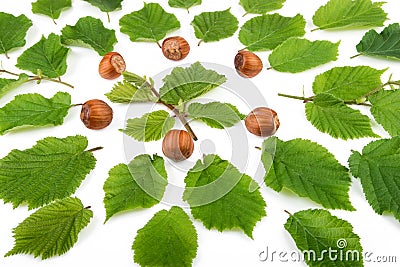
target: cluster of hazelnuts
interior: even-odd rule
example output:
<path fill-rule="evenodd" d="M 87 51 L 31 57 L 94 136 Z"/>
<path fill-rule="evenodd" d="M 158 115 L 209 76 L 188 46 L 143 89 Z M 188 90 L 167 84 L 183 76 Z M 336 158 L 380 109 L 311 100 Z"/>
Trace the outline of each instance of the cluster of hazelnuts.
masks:
<path fill-rule="evenodd" d="M 165 156 L 175 161 L 181 161 L 190 157 L 194 150 L 194 144 L 193 139 L 187 131 L 174 129 L 169 131 L 165 136 L 162 143 L 162 150 Z M 258 107 L 249 113 L 245 118 L 245 125 L 248 131 L 253 134 L 262 137 L 266 137 L 274 135 L 280 125 L 277 114 L 274 110 L 264 107 Z M 86 102 L 82 105 L 81 116 L 81 120 L 87 128 L 96 130 L 105 128 L 111 123 L 113 116 L 113 112 L 110 106 L 102 100 L 95 99 Z M 235 67 L 239 75 L 243 77 L 250 78 L 255 76 L 262 70 L 263 66 L 261 61 L 258 56 L 251 52 L 247 51 L 239 51 L 234 60 Z M 124 59 L 118 52 L 110 52 L 104 56 L 99 65 L 99 73 L 102 78 L 111 80 L 120 77 L 125 70 L 126 66 Z M 190 47 L 187 41 L 183 37 L 175 36 L 164 40 L 161 47 L 163 53 L 166 58 L 177 61 L 186 57 L 190 51 Z"/>

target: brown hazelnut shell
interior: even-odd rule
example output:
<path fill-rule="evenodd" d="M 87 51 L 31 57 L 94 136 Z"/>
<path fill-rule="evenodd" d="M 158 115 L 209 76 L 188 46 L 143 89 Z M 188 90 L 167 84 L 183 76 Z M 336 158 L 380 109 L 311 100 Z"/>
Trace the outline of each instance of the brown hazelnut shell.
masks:
<path fill-rule="evenodd" d="M 94 99 L 88 101 L 83 104 L 81 109 L 80 118 L 83 123 L 86 127 L 90 129 L 97 130 L 102 129 L 108 126 L 111 122 L 113 118 L 113 110 L 108 104 L 101 100 Z"/>
<path fill-rule="evenodd" d="M 119 53 L 115 52 L 109 52 L 103 57 L 99 64 L 99 70 L 98 68 L 99 73 L 102 78 L 111 80 L 120 77 L 123 72 L 125 71 L 126 67 L 126 66 L 125 62 L 123 58 Z"/>
<path fill-rule="evenodd" d="M 187 131 L 181 130 L 170 130 L 165 136 L 162 143 L 162 150 L 164 155 L 174 161 L 181 161 L 186 159 L 190 157 L 194 150 L 194 143 L 192 138 Z"/>
<path fill-rule="evenodd" d="M 183 59 L 189 54 L 190 50 L 190 46 L 188 42 L 182 37 L 178 36 L 174 36 L 165 39 L 162 44 L 162 51 L 164 55 L 166 58 L 171 60 L 178 61 Z"/>
<path fill-rule="evenodd" d="M 271 136 L 275 134 L 278 129 L 280 125 L 279 119 L 277 113 L 273 110 L 269 108 L 265 107 L 258 107 L 248 114 L 245 119 L 245 125 L 248 131 L 253 134 L 258 136 L 265 137 Z"/>
<path fill-rule="evenodd" d="M 263 68 L 263 64 L 260 58 L 255 54 L 249 51 L 239 51 L 236 55 L 234 61 L 235 68 L 240 76 L 247 78 L 251 78 L 254 77 L 260 73 Z"/>

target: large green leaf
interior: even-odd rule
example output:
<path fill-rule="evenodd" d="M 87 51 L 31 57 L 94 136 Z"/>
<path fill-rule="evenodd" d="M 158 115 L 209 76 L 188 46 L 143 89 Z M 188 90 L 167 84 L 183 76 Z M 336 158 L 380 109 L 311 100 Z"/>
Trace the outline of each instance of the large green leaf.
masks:
<path fill-rule="evenodd" d="M 216 71 L 204 68 L 199 62 L 197 62 L 186 68 L 179 67 L 175 67 L 169 75 L 165 76 L 163 80 L 164 84 L 160 89 L 161 100 L 169 104 L 178 105 L 182 101 L 187 102 L 208 92 L 218 87 L 226 81 L 226 77 L 217 73 Z"/>
<path fill-rule="evenodd" d="M 199 45 L 202 42 L 211 42 L 220 40 L 226 38 L 231 37 L 235 33 L 238 28 L 239 23 L 236 17 L 231 14 L 230 9 L 222 11 L 208 12 L 204 12 L 200 14 L 195 16 L 191 24 L 193 26 L 196 38 L 200 39 Z"/>
<path fill-rule="evenodd" d="M 201 5 L 202 1 L 203 0 L 169 0 L 168 2 L 169 6 L 176 8 L 183 8 L 189 11 L 189 8 L 193 6 L 200 5 Z"/>
<path fill-rule="evenodd" d="M 5 54 L 8 58 L 7 52 L 14 48 L 22 47 L 26 44 L 25 37 L 28 30 L 32 25 L 32 22 L 23 14 L 17 17 L 16 17 L 11 14 L 0 12 L 0 54 Z"/>
<path fill-rule="evenodd" d="M 71 249 L 78 240 L 78 236 L 81 230 L 87 226 L 93 216 L 93 212 L 88 207 L 84 208 L 81 201 L 77 198 L 67 198 L 50 204 L 40 209 L 28 217 L 13 230 L 15 241 L 15 245 L 13 249 L 8 252 L 5 256 L 9 256 L 17 254 L 29 254 L 46 259 L 58 255 L 64 254 Z"/>
<path fill-rule="evenodd" d="M 275 10 L 282 8 L 283 5 L 286 0 L 271 0 L 267 1 L 263 0 L 240 0 L 240 5 L 243 7 L 246 12 L 247 15 L 247 13 L 254 14 L 262 14 Z"/>
<path fill-rule="evenodd" d="M 372 105 L 371 112 L 377 122 L 382 125 L 385 130 L 392 136 L 396 136 L 400 135 L 400 90 L 392 90 L 386 91 L 382 90 L 375 94 L 368 97 L 368 99 Z"/>
<path fill-rule="evenodd" d="M 327 4 L 319 8 L 313 16 L 313 23 L 320 29 L 350 28 L 362 28 L 383 26 L 384 21 L 387 19 L 387 15 L 381 7 L 385 2 L 373 2 L 370 0 L 330 0 Z"/>
<path fill-rule="evenodd" d="M 336 97 L 346 101 L 353 101 L 363 96 L 382 85 L 380 76 L 387 70 L 379 70 L 366 66 L 357 66 L 353 67 L 349 66 L 343 67 L 335 67 L 315 77 L 313 85 L 313 91 L 315 94 L 324 93 L 328 93 Z"/>
<path fill-rule="evenodd" d="M 18 95 L 10 102 L 0 109 L 0 135 L 16 127 L 23 126 L 36 126 L 55 125 L 53 126 L 61 125 L 71 106 L 71 98 L 70 94 L 62 92 L 58 92 L 51 98 L 46 98 L 39 94 L 30 94 Z"/>
<path fill-rule="evenodd" d="M 306 115 L 308 120 L 319 130 L 330 135 L 335 138 L 340 138 L 345 140 L 366 137 L 380 137 L 372 131 L 370 119 L 365 115 L 361 114 L 361 112 L 353 109 L 348 106 L 340 99 L 332 95 L 326 93 L 322 93 L 315 96 L 312 102 L 308 102 L 306 105 Z"/>
<path fill-rule="evenodd" d="M 400 159 L 400 137 L 394 137 L 391 139 L 384 139 L 372 142 L 363 148 L 362 154 L 356 151 L 355 150 L 349 159 L 349 164 L 351 172 L 354 176 L 360 178 L 365 196 L 369 203 L 376 213 L 381 214 L 388 212 L 392 213 L 396 219 L 400 221 L 400 167 L 399 163 Z"/>
<path fill-rule="evenodd" d="M 239 228 L 250 237 L 257 222 L 261 220 L 266 214 L 265 210 L 266 204 L 258 189 L 250 192 L 255 183 L 250 176 L 241 173 L 232 164 L 216 155 L 208 155 L 204 157 L 203 161 L 199 160 L 192 169 L 190 169 L 185 179 L 186 186 L 183 199 L 188 202 L 191 207 L 191 212 L 194 218 L 201 220 L 207 229 L 215 228 L 219 231 Z"/>
<path fill-rule="evenodd" d="M 304 35 L 306 22 L 303 17 L 299 14 L 294 17 L 285 17 L 278 14 L 266 14 L 268 15 L 258 16 L 247 21 L 241 28 L 239 34 L 239 39 L 241 43 L 245 45 L 247 50 L 254 51 L 272 50 L 273 49 L 286 40 L 291 37 L 300 37 Z"/>
<path fill-rule="evenodd" d="M 106 221 L 115 214 L 121 212 L 141 208 L 149 208 L 160 202 L 163 196 L 167 183 L 167 174 L 164 166 L 164 162 L 163 158 L 156 155 L 151 156 L 147 155 L 138 155 L 128 165 L 124 164 L 120 164 L 112 168 L 109 172 L 109 176 L 105 182 L 103 188 L 105 193 L 104 202 L 106 210 Z"/>
<path fill-rule="evenodd" d="M 157 102 L 158 98 L 154 96 L 149 88 L 141 87 L 139 88 L 135 85 L 125 80 L 123 82 L 119 82 L 115 84 L 111 92 L 105 94 L 109 100 L 115 103 L 130 103 L 151 102 Z"/>
<path fill-rule="evenodd" d="M 47 137 L 39 141 L 31 148 L 24 150 L 13 150 L 5 157 L 0 160 L 0 196 L 5 203 L 10 202 L 16 207 L 26 202 L 30 209 L 39 207 L 52 201 L 70 196 L 79 186 L 86 176 L 95 166 L 96 160 L 91 151 L 85 151 L 87 144 L 87 138 L 78 135 L 64 138 Z"/>
<path fill-rule="evenodd" d="M 286 142 L 282 141 L 275 137 L 272 137 L 264 141 L 262 149 L 262 161 L 266 170 L 265 181 L 266 185 L 279 192 L 286 188 L 302 197 L 307 197 L 326 208 L 337 209 L 354 210 L 349 199 L 349 192 L 351 181 L 349 175 L 348 170 L 338 162 L 334 156 L 324 147 L 308 140 L 296 139 Z"/>
<path fill-rule="evenodd" d="M 154 215 L 143 228 L 139 229 L 132 247 L 134 254 L 134 261 L 142 266 L 177 266 L 188 267 L 192 266 L 193 259 L 196 257 L 198 244 L 197 239 L 197 232 L 188 215 L 179 207 L 173 206 L 169 211 L 165 210 L 161 210 Z"/>
<path fill-rule="evenodd" d="M 7 93 L 12 90 L 29 81 L 29 76 L 25 74 L 20 74 L 18 78 L 19 79 L 8 79 L 0 78 L 0 98 Z"/>
<path fill-rule="evenodd" d="M 111 12 L 122 8 L 122 6 L 121 4 L 123 0 L 83 0 L 94 6 L 98 7 L 101 11 L 106 12 Z"/>
<path fill-rule="evenodd" d="M 168 13 L 157 3 L 144 3 L 144 6 L 141 10 L 133 12 L 122 17 L 119 22 L 121 28 L 121 32 L 127 34 L 132 42 L 140 41 L 151 42 L 157 42 L 164 38 L 166 34 L 172 31 L 176 30 L 180 28 L 180 23 L 174 14 Z"/>
<path fill-rule="evenodd" d="M 365 34 L 360 42 L 356 47 L 358 52 L 362 55 L 375 56 L 390 58 L 400 59 L 400 41 L 399 37 L 400 33 L 400 27 L 399 23 L 394 23 L 387 27 L 379 34 L 374 30 L 370 30 Z"/>
<path fill-rule="evenodd" d="M 275 48 L 268 58 L 272 69 L 282 72 L 287 72 L 294 73 L 301 72 L 337 59 L 339 42 L 338 43 L 334 43 L 327 41 L 310 41 L 306 39 L 296 38 L 290 38 Z"/>
<path fill-rule="evenodd" d="M 67 68 L 67 64 L 66 60 L 70 49 L 61 45 L 60 37 L 53 33 L 48 36 L 47 40 L 43 35 L 41 40 L 31 47 L 24 51 L 18 59 L 16 66 L 22 69 L 31 71 L 31 72 L 37 74 L 39 69 L 43 75 L 52 78 L 56 78 L 61 76 L 65 73 Z"/>
<path fill-rule="evenodd" d="M 53 19 L 53 20 L 58 19 L 62 11 L 71 7 L 71 0 L 36 0 L 38 1 L 32 3 L 32 12 L 38 14 L 42 14 L 48 16 Z"/>
<path fill-rule="evenodd" d="M 294 240 L 299 251 L 304 252 L 303 256 L 308 266 L 315 266 L 322 267 L 326 266 L 339 267 L 363 267 L 363 254 L 359 236 L 353 232 L 353 226 L 348 222 L 331 215 L 329 211 L 319 209 L 298 211 L 289 217 L 284 226 Z"/>
<path fill-rule="evenodd" d="M 101 56 L 102 56 L 109 52 L 113 51 L 114 46 L 117 41 L 115 34 L 115 30 L 112 30 L 105 28 L 101 20 L 89 16 L 80 18 L 74 26 L 66 25 L 62 30 L 62 36 L 61 36 L 63 44 L 71 46 L 79 46 L 93 49 Z"/>

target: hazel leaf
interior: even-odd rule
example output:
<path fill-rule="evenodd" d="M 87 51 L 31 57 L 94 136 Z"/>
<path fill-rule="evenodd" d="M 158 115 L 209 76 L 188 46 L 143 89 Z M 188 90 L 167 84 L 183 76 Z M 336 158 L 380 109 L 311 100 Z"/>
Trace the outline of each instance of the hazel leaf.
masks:
<path fill-rule="evenodd" d="M 246 12 L 246 14 L 264 14 L 268 12 L 282 8 L 286 0 L 271 0 L 267 1 L 263 0 L 240 0 L 240 4 L 244 9 Z"/>
<path fill-rule="evenodd" d="M 32 21 L 23 14 L 17 17 L 11 14 L 0 12 L 0 54 L 5 54 L 8 58 L 7 52 L 15 48 L 22 47 L 26 44 L 26 39 L 25 41 L 26 34 L 28 30 L 32 25 Z"/>
<path fill-rule="evenodd" d="M 183 199 L 189 203 L 193 217 L 201 221 L 207 229 L 214 228 L 221 232 L 225 230 L 234 229 L 239 229 L 252 239 L 252 233 L 256 223 L 262 219 L 266 214 L 265 210 L 266 204 L 258 189 L 250 191 L 255 182 L 252 178 L 245 174 L 240 173 L 237 168 L 227 161 L 222 159 L 216 155 L 206 155 L 202 161 L 198 160 L 193 168 L 189 170 L 185 179 L 186 188 L 185 189 Z"/>
<path fill-rule="evenodd" d="M 377 93 L 370 96 L 368 98 L 372 106 L 370 110 L 373 116 L 378 123 L 382 125 L 385 130 L 392 136 L 396 136 L 400 135 L 400 90 L 382 90 Z"/>
<path fill-rule="evenodd" d="M 121 4 L 123 0 L 83 0 L 85 1 L 96 7 L 97 7 L 103 12 L 110 12 L 121 9 L 122 8 L 122 4 Z"/>
<path fill-rule="evenodd" d="M 306 22 L 304 18 L 299 14 L 294 17 L 285 17 L 278 14 L 268 14 L 266 15 L 259 16 L 249 19 L 241 28 L 239 34 L 239 39 L 242 44 L 246 46 L 245 48 L 250 51 L 260 51 L 271 50 L 273 49 L 289 38 L 294 37 L 300 37 L 304 35 Z"/>
<path fill-rule="evenodd" d="M 304 252 L 304 258 L 308 266 L 349 266 L 360 267 L 364 266 L 363 261 L 363 249 L 361 245 L 360 238 L 353 230 L 353 226 L 349 222 L 332 215 L 329 211 L 320 209 L 309 209 L 300 211 L 290 215 L 284 226 L 294 240 L 299 251 Z"/>
<path fill-rule="evenodd" d="M 338 43 L 334 43 L 327 41 L 310 41 L 306 39 L 296 38 L 290 38 L 275 48 L 269 56 L 269 61 L 272 68 L 278 71 L 283 72 L 298 73 L 310 69 L 337 59 L 339 42 Z"/>
<path fill-rule="evenodd" d="M 81 201 L 77 198 L 66 198 L 52 203 L 38 210 L 32 214 L 16 227 L 13 230 L 15 241 L 15 246 L 4 256 L 9 256 L 19 254 L 31 254 L 37 257 L 41 257 L 42 260 L 58 255 L 64 254 L 71 249 L 78 240 L 78 235 L 89 223 L 93 216 L 93 212 L 87 208 L 84 208 Z"/>
<path fill-rule="evenodd" d="M 200 40 L 199 44 L 202 42 L 210 42 L 217 41 L 233 36 L 236 31 L 237 31 L 239 23 L 237 19 L 230 11 L 230 9 L 222 11 L 208 12 L 204 12 L 200 14 L 195 16 L 191 24 L 193 26 L 196 38 Z"/>
<path fill-rule="evenodd" d="M 48 137 L 38 141 L 34 147 L 24 150 L 13 150 L 5 157 L 0 160 L 0 197 L 6 203 L 11 202 L 15 208 L 25 203 L 28 204 L 29 209 L 36 208 L 49 203 L 55 200 L 67 197 L 74 193 L 84 179 L 95 166 L 96 160 L 91 151 L 85 151 L 88 142 L 85 136 L 76 135 L 63 138 Z"/>
<path fill-rule="evenodd" d="M 344 101 L 339 99 L 332 95 L 326 93 L 322 93 L 315 96 L 312 102 L 306 103 L 306 115 L 308 120 L 320 131 L 328 134 L 335 138 L 345 139 L 343 140 L 365 137 L 374 137 L 379 138 L 379 136 L 374 133 L 371 127 L 370 119 L 359 111 L 351 108 L 344 103 Z"/>
<path fill-rule="evenodd" d="M 189 8 L 194 7 L 192 6 L 200 5 L 202 4 L 202 0 L 169 0 L 168 2 L 169 6 L 176 8 L 183 8 L 189 11 Z"/>
<path fill-rule="evenodd" d="M 32 3 L 32 12 L 36 14 L 42 14 L 47 16 L 53 19 L 53 22 L 54 20 L 59 18 L 62 11 L 71 7 L 71 0 L 36 0 L 38 1 Z"/>
<path fill-rule="evenodd" d="M 197 253 L 198 243 L 197 232 L 188 215 L 180 207 L 174 206 L 169 211 L 163 210 L 156 213 L 147 223 L 144 227 L 138 230 L 137 235 L 133 243 L 132 248 L 134 251 L 134 262 L 142 266 L 175 266 L 190 267 Z"/>
<path fill-rule="evenodd" d="M 29 81 L 29 76 L 25 74 L 20 74 L 18 78 L 19 79 L 10 79 L 0 78 L 0 98 L 9 92 L 23 84 Z"/>
<path fill-rule="evenodd" d="M 138 141 L 146 141 L 144 142 L 154 141 L 158 140 L 164 137 L 167 132 L 174 126 L 175 122 L 174 118 L 170 117 L 168 113 L 168 112 L 161 110 L 145 114 L 139 118 L 128 119 L 125 129 L 119 130 Z"/>
<path fill-rule="evenodd" d="M 349 29 L 359 28 L 378 27 L 383 26 L 384 21 L 387 19 L 387 15 L 381 7 L 385 2 L 373 2 L 370 0 L 331 0 L 325 5 L 320 7 L 315 13 L 313 17 L 313 22 L 320 30 L 344 28 Z"/>
<path fill-rule="evenodd" d="M 109 176 L 105 182 L 103 188 L 105 193 L 104 202 L 106 210 L 106 221 L 117 213 L 124 211 L 132 210 L 140 208 L 149 208 L 160 202 L 164 194 L 167 183 L 167 174 L 164 166 L 164 162 L 163 158 L 156 155 L 151 156 L 149 155 L 138 155 L 128 165 L 124 164 L 120 164 L 112 168 L 109 172 Z"/>
<path fill-rule="evenodd" d="M 67 68 L 67 64 L 66 60 L 70 49 L 65 47 L 61 45 L 60 36 L 52 33 L 46 38 L 42 36 L 41 40 L 26 50 L 21 54 L 17 60 L 17 67 L 21 69 L 28 70 L 37 75 L 39 69 L 43 76 L 46 76 L 50 78 L 57 78 L 61 76 L 66 72 Z"/>
<path fill-rule="evenodd" d="M 101 20 L 88 16 L 79 19 L 74 26 L 66 25 L 62 30 L 62 43 L 68 46 L 77 46 L 81 47 L 90 48 L 96 51 L 100 56 L 104 56 L 105 54 L 114 50 L 114 46 L 117 41 L 115 34 L 115 30 L 112 30 L 105 28 Z"/>
<path fill-rule="evenodd" d="M 61 125 L 71 106 L 71 98 L 70 94 L 62 92 L 58 92 L 51 98 L 46 98 L 39 94 L 30 94 L 18 95 L 10 102 L 0 109 L 0 135 L 14 128 L 22 126 L 38 126 L 55 125 L 53 126 Z"/>
<path fill-rule="evenodd" d="M 110 92 L 105 94 L 109 100 L 115 103 L 131 103 L 152 102 L 157 102 L 158 98 L 154 96 L 150 89 L 143 86 L 139 87 L 125 80 L 121 82 L 116 83 Z"/>
<path fill-rule="evenodd" d="M 347 169 L 339 163 L 335 157 L 324 147 L 308 140 L 296 139 L 284 142 L 274 136 L 265 140 L 263 144 L 261 160 L 266 170 L 265 181 L 266 185 L 270 187 L 277 192 L 281 192 L 284 188 L 288 189 L 301 197 L 306 197 L 326 208 L 335 209 L 354 210 L 349 198 L 349 192 L 351 180 Z M 314 166 L 311 169 L 306 166 Z"/>
<path fill-rule="evenodd" d="M 157 3 L 144 3 L 144 6 L 141 10 L 135 11 L 122 17 L 119 22 L 121 32 L 127 34 L 132 42 L 157 42 L 161 40 L 165 37 L 167 33 L 171 32 L 180 28 L 180 23 L 174 14 L 168 13 Z"/>

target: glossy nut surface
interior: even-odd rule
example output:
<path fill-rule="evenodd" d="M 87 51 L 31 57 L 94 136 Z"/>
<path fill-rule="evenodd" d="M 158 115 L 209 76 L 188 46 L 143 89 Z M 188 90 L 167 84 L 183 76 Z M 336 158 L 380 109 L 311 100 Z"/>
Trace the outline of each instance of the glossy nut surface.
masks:
<path fill-rule="evenodd" d="M 260 58 L 255 54 L 249 51 L 239 51 L 235 57 L 234 62 L 235 68 L 238 74 L 243 77 L 247 78 L 251 78 L 254 77 L 260 73 L 263 68 L 263 64 Z"/>
<path fill-rule="evenodd" d="M 99 73 L 102 78 L 111 80 L 117 78 L 125 71 L 126 67 L 126 66 L 125 62 L 123 58 L 119 53 L 115 52 L 108 52 L 103 58 L 100 62 L 99 65 Z"/>
<path fill-rule="evenodd" d="M 175 60 L 176 61 L 184 59 L 189 53 L 190 51 L 190 46 L 188 42 L 183 38 L 179 36 L 173 36 L 175 37 L 170 37 L 165 39 L 162 44 L 162 51 L 165 57 L 171 60 Z"/>
<path fill-rule="evenodd" d="M 108 126 L 111 122 L 113 118 L 113 111 L 111 107 L 106 103 L 102 100 L 94 99 L 95 100 L 90 100 L 86 102 L 82 105 L 81 113 L 80 114 L 80 118 L 83 123 L 87 128 L 97 130 L 102 129 Z"/>
<path fill-rule="evenodd" d="M 162 146 L 162 150 L 165 156 L 175 161 L 181 161 L 189 158 L 192 154 L 194 150 L 194 144 L 193 140 L 189 134 L 189 133 L 183 130 L 170 130 L 166 135 L 163 140 Z"/>
<path fill-rule="evenodd" d="M 269 108 L 263 107 L 258 107 L 248 114 L 245 119 L 245 126 L 249 132 L 258 136 L 265 137 L 271 136 L 275 134 L 278 129 L 280 125 L 279 119 L 277 113 L 273 110 Z"/>

